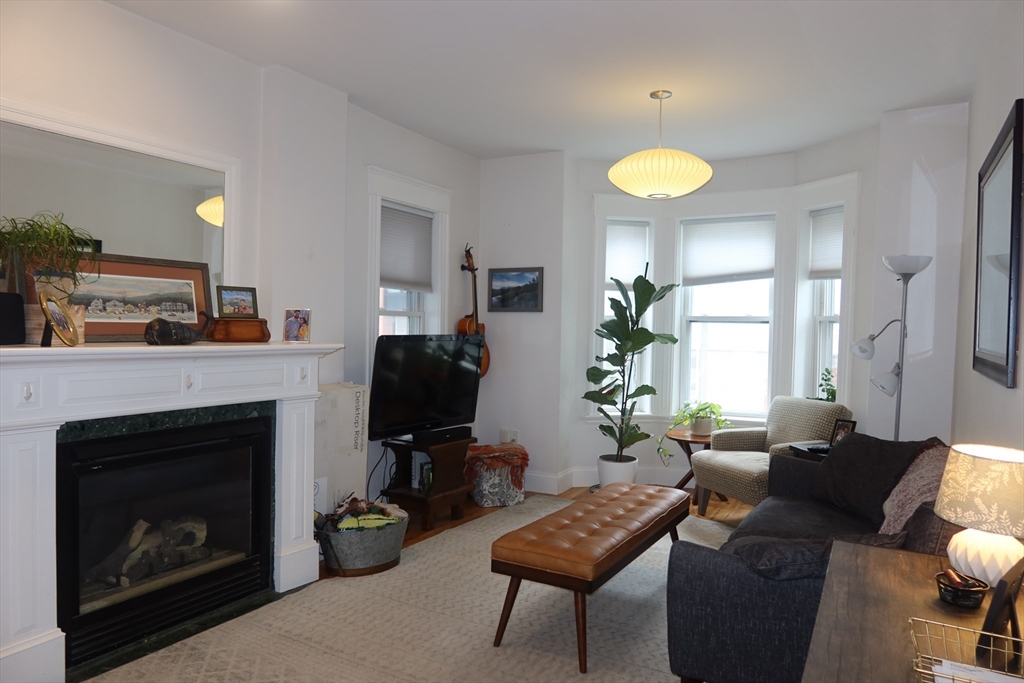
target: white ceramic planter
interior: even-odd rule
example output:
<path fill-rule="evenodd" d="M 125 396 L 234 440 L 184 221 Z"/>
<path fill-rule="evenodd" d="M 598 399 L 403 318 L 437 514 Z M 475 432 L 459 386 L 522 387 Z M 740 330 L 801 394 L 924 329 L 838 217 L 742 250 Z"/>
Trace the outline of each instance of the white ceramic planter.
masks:
<path fill-rule="evenodd" d="M 715 428 L 715 418 L 699 418 L 693 421 L 691 432 L 694 435 L 706 436 L 711 434 Z"/>
<path fill-rule="evenodd" d="M 635 483 L 638 461 L 636 457 L 624 454 L 622 462 L 616 462 L 614 454 L 600 455 L 598 462 L 599 483 L 601 487 L 617 482 Z"/>

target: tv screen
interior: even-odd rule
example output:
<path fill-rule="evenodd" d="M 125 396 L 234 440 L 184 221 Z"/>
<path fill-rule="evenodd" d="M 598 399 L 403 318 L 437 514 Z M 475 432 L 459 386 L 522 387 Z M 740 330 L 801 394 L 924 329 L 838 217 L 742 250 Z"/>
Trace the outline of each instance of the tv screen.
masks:
<path fill-rule="evenodd" d="M 474 422 L 477 399 L 483 338 L 479 335 L 387 335 L 377 339 L 372 370 L 368 430 L 370 440 L 377 440 Z"/>

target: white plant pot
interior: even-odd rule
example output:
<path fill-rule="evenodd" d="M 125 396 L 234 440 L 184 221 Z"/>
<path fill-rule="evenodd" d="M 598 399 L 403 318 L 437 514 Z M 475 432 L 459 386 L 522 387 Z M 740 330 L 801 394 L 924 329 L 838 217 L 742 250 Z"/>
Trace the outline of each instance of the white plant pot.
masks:
<path fill-rule="evenodd" d="M 624 454 L 621 462 L 616 461 L 614 453 L 599 456 L 598 466 L 599 482 L 601 487 L 617 482 L 635 483 L 638 461 L 636 457 Z"/>
<path fill-rule="evenodd" d="M 706 436 L 711 434 L 715 428 L 715 418 L 699 418 L 694 420 L 691 431 L 692 435 Z"/>

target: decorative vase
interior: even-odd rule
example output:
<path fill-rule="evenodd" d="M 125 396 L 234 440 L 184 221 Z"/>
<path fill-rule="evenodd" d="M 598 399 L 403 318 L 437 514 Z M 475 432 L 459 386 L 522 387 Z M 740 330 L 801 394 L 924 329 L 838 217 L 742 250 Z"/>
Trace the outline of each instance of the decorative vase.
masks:
<path fill-rule="evenodd" d="M 636 457 L 624 454 L 621 461 L 616 461 L 615 454 L 607 454 L 599 456 L 598 466 L 599 482 L 601 487 L 617 482 L 635 483 L 638 461 Z"/>
<path fill-rule="evenodd" d="M 705 436 L 709 435 L 715 430 L 715 418 L 698 418 L 693 421 L 691 429 L 692 435 Z"/>

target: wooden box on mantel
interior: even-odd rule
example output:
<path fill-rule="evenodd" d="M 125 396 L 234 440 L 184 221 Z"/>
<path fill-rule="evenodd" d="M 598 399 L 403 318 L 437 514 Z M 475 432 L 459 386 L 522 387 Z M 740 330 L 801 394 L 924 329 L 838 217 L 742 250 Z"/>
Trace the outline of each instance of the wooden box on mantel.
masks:
<path fill-rule="evenodd" d="M 216 318 L 211 320 L 205 335 L 208 340 L 214 342 L 229 342 L 233 343 L 256 342 L 268 342 L 271 336 L 266 319 L 258 318 Z"/>

